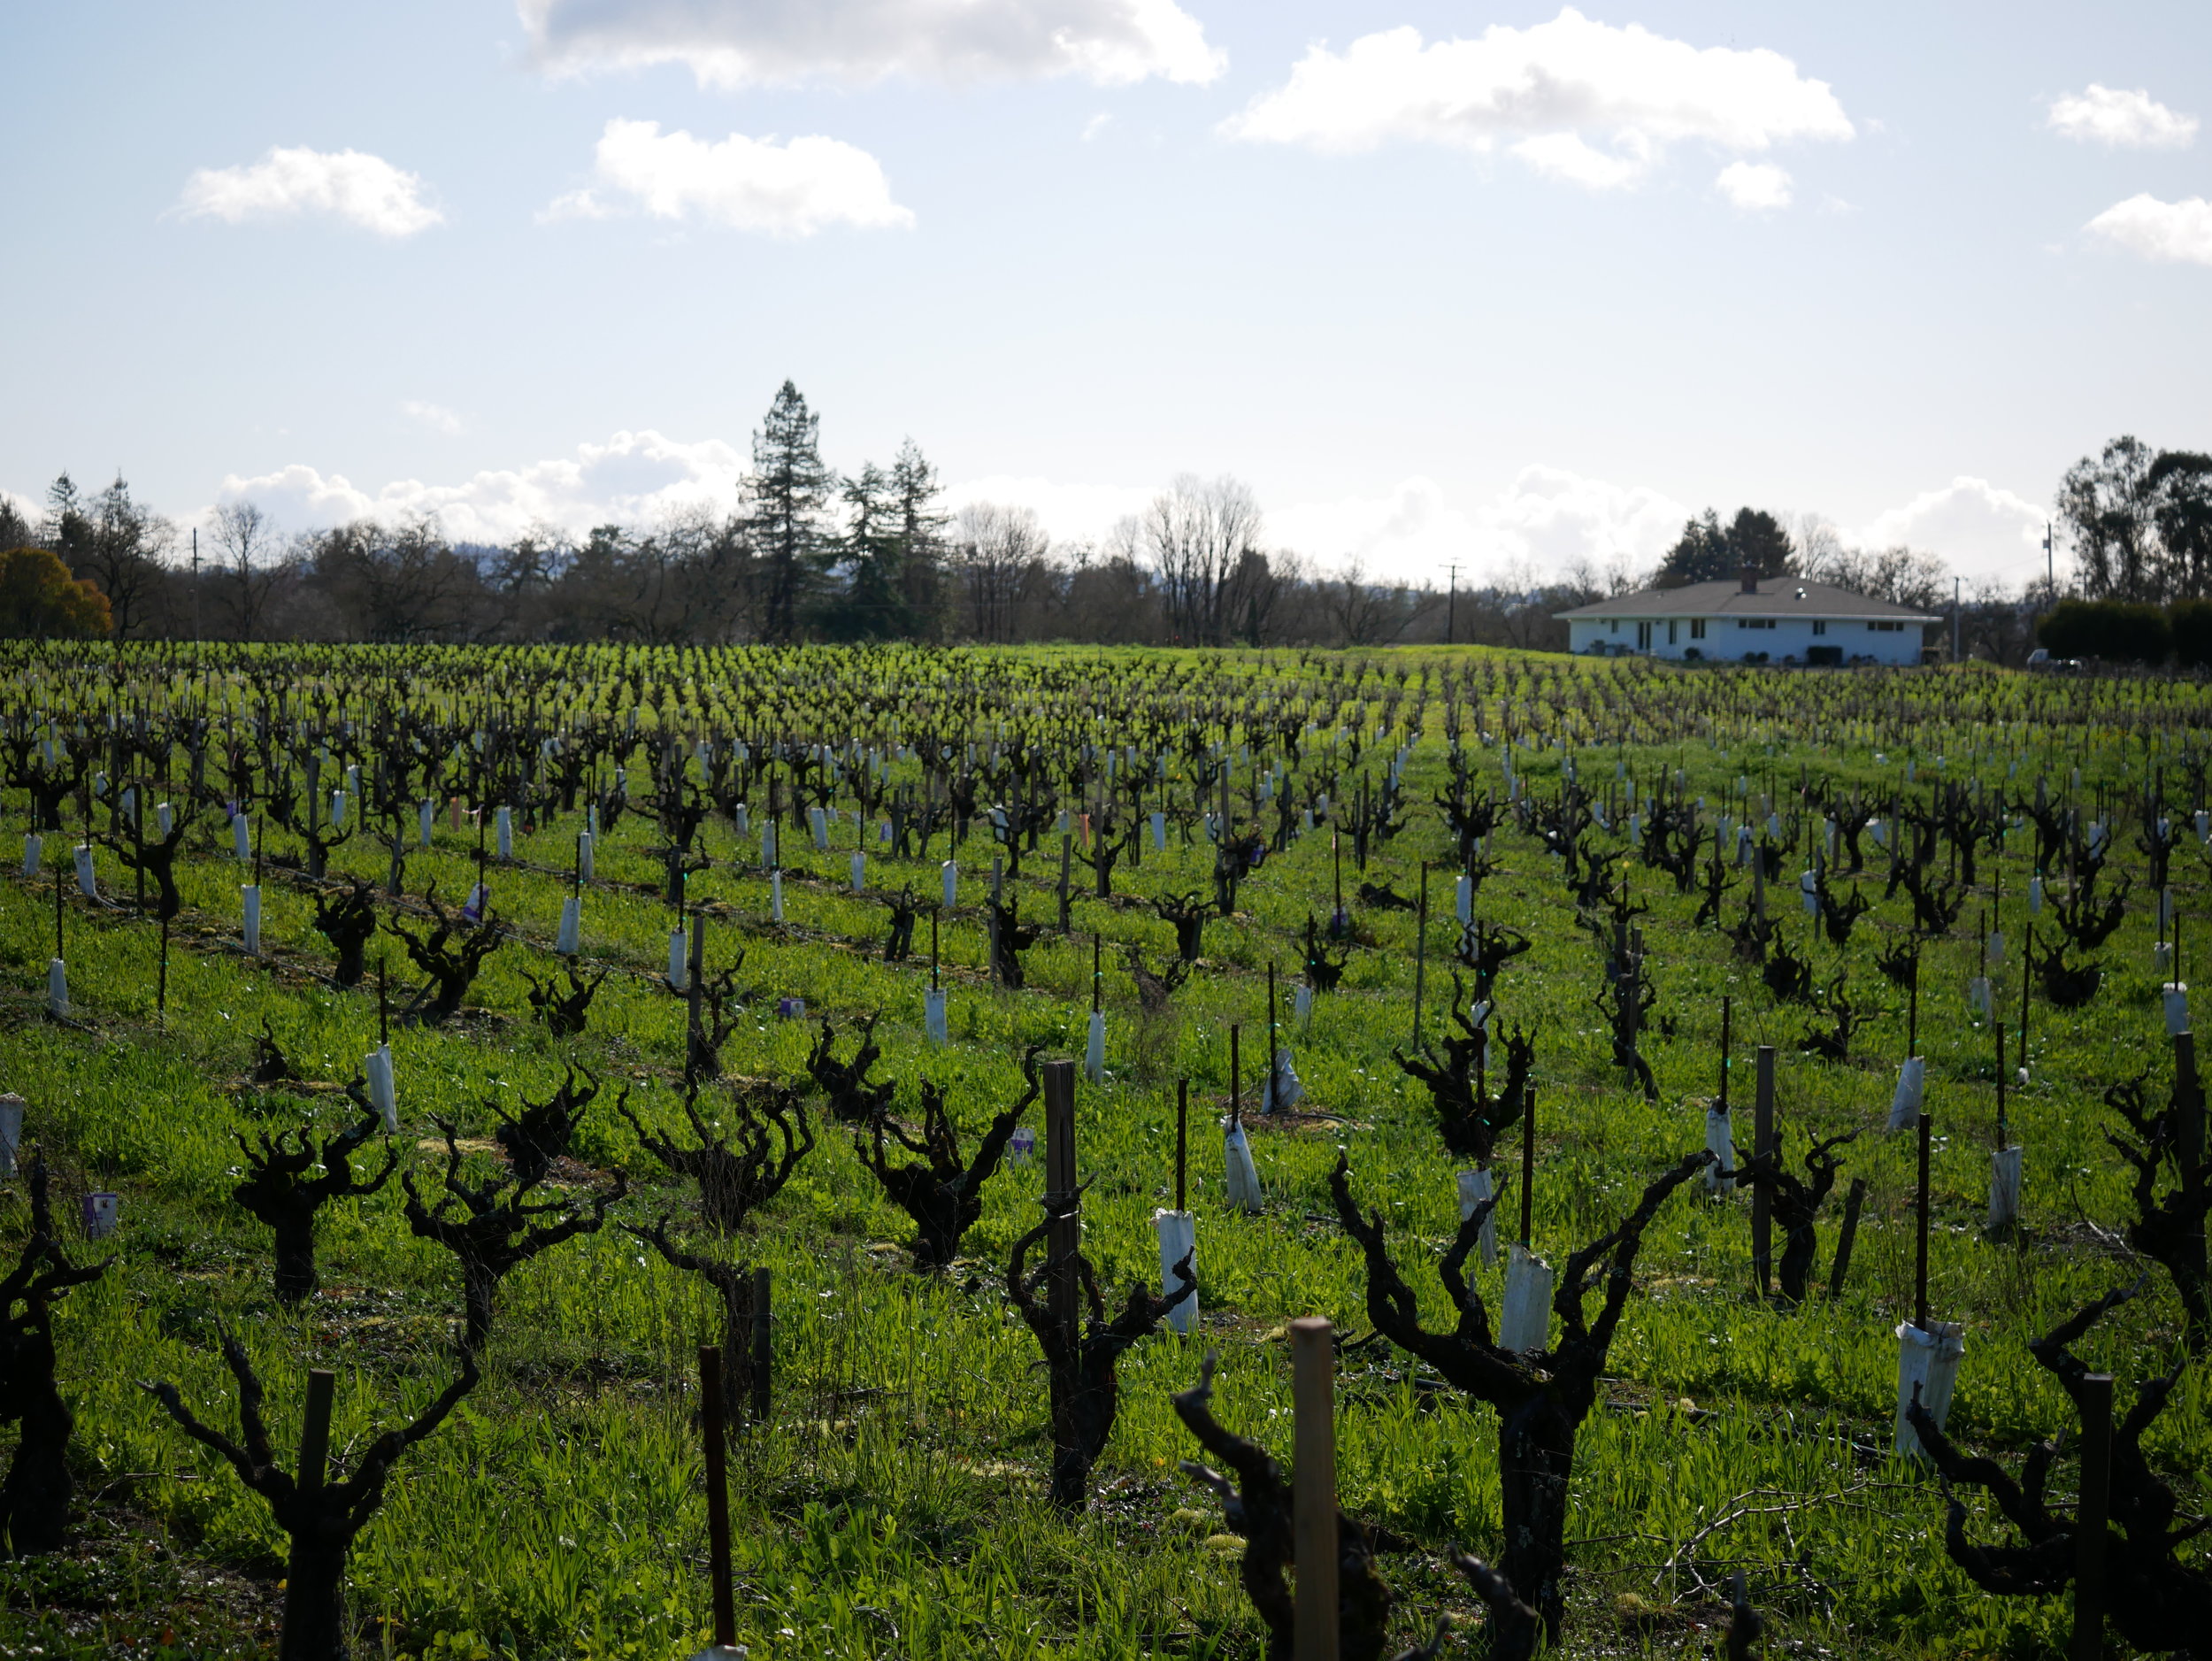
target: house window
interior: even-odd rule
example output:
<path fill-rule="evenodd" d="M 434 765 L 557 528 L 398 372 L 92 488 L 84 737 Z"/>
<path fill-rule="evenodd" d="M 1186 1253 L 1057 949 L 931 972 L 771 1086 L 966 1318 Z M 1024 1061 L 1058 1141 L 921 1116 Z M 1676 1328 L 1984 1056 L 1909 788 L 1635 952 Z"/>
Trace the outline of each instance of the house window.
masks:
<path fill-rule="evenodd" d="M 1902 623 L 1894 621 L 1872 621 L 1866 624 L 1870 632 L 1901 632 L 1903 627 Z"/>
<path fill-rule="evenodd" d="M 1703 640 L 1706 636 L 1706 619 L 1701 618 L 1690 619 L 1690 635 L 1693 640 Z"/>
<path fill-rule="evenodd" d="M 1608 631 L 1617 635 L 1619 630 L 1619 619 L 1608 619 L 1607 626 Z"/>
<path fill-rule="evenodd" d="M 1811 630 L 1812 634 L 1816 636 L 1824 636 L 1827 632 L 1827 624 L 1825 620 L 1816 619 L 1812 622 Z"/>
<path fill-rule="evenodd" d="M 1678 620 L 1670 619 L 1667 624 L 1668 636 L 1668 645 L 1672 646 L 1678 642 Z"/>
<path fill-rule="evenodd" d="M 1648 621 L 1640 621 L 1637 625 L 1637 648 L 1640 650 L 1648 650 L 1652 642 L 1652 624 Z"/>
<path fill-rule="evenodd" d="M 1737 627 L 1740 629 L 1772 629 L 1777 626 L 1773 619 L 1738 619 Z"/>

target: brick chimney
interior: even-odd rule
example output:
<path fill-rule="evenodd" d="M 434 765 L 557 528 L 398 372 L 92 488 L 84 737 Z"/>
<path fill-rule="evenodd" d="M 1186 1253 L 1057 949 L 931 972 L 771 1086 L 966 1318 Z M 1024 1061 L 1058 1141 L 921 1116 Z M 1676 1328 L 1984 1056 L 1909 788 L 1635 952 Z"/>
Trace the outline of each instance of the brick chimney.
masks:
<path fill-rule="evenodd" d="M 1740 593 L 1747 595 L 1757 595 L 1759 576 L 1755 566 L 1747 563 L 1740 566 Z"/>

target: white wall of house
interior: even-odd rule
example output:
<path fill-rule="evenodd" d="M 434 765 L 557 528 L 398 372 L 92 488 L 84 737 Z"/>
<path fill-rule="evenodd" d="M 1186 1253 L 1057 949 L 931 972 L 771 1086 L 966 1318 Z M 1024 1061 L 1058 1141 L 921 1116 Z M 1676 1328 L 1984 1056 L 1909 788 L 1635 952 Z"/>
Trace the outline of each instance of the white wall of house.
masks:
<path fill-rule="evenodd" d="M 1779 664 L 1788 657 L 1805 664 L 1813 647 L 1840 648 L 1844 663 L 1863 659 L 1886 665 L 1916 665 L 1921 659 L 1924 625 L 1908 622 L 1900 627 L 1871 627 L 1864 620 L 1747 619 L 1722 616 L 1699 619 L 1687 618 L 1570 619 L 1570 650 L 1581 654 L 1599 648 L 1683 661 L 1693 654 L 1708 661 L 1741 662 L 1747 654 L 1765 653 L 1768 663 Z M 1755 620 L 1765 627 L 1745 627 Z"/>

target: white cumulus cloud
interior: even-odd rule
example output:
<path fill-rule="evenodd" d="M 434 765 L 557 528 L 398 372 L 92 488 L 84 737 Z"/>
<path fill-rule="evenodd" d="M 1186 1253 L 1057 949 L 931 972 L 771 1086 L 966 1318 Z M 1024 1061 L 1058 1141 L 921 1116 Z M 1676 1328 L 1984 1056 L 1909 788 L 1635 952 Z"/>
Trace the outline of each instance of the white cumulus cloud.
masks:
<path fill-rule="evenodd" d="M 1845 140 L 1854 135 L 1852 124 L 1827 83 L 1801 76 L 1791 60 L 1766 49 L 1697 48 L 1637 27 L 1594 22 L 1570 6 L 1550 21 L 1523 29 L 1495 24 L 1476 38 L 1425 42 L 1417 28 L 1403 27 L 1360 37 L 1340 52 L 1317 43 L 1294 68 L 1287 81 L 1222 124 L 1226 135 L 1248 141 L 1288 143 L 1331 153 L 1362 153 L 1391 142 L 1422 142 L 1487 154 L 1502 146 L 1541 172 L 1595 188 L 1632 184 L 1655 167 L 1670 144 L 1691 140 L 1739 154 L 1753 154 L 1793 139 Z"/>
<path fill-rule="evenodd" d="M 2141 257 L 2151 259 L 2212 265 L 2212 202 L 2200 197 L 2169 203 L 2147 194 L 2140 194 L 2112 206 L 2087 223 L 2086 230 Z"/>
<path fill-rule="evenodd" d="M 1722 169 L 1717 177 L 1717 185 L 1734 206 L 1746 211 L 1770 211 L 1787 207 L 1792 200 L 1792 181 L 1787 172 L 1777 165 L 1738 161 Z"/>
<path fill-rule="evenodd" d="M 435 404 L 419 400 L 406 400 L 400 406 L 401 413 L 428 430 L 449 436 L 457 434 L 463 429 L 460 418 L 451 411 Z"/>
<path fill-rule="evenodd" d="M 1883 512 L 1857 531 L 1846 534 L 1846 541 L 1873 550 L 1904 545 L 1939 556 L 1957 573 L 1967 578 L 2000 577 L 2018 583 L 2043 574 L 2042 539 L 2049 509 L 1981 478 L 1961 475 L 1942 487 L 1923 492 L 1903 504 Z"/>
<path fill-rule="evenodd" d="M 2195 117 L 2177 112 L 2155 101 L 2144 90 L 2113 89 L 2093 82 L 2084 93 L 2064 95 L 2054 101 L 2048 112 L 2048 127 L 2069 139 L 2127 148 L 2183 148 L 2192 143 L 2200 125 Z"/>
<path fill-rule="evenodd" d="M 946 487 L 945 506 L 952 511 L 980 502 L 1032 508 L 1056 540 L 1102 542 L 1118 520 L 1141 511 L 1156 493 L 1156 489 L 1136 486 L 1064 482 L 1034 475 L 993 474 L 954 481 Z"/>
<path fill-rule="evenodd" d="M 536 527 L 551 526 L 579 534 L 603 522 L 649 523 L 671 513 L 698 507 L 732 509 L 748 458 L 739 447 L 721 440 L 677 441 L 651 430 L 618 433 L 603 443 L 583 443 L 569 457 L 542 460 L 513 469 L 480 471 L 459 484 L 434 484 L 410 478 L 365 489 L 344 476 L 298 463 L 257 476 L 228 475 L 218 492 L 218 504 L 250 499 L 286 524 L 323 528 L 367 517 L 390 521 L 434 514 L 447 536 L 463 542 L 504 542 Z"/>
<path fill-rule="evenodd" d="M 1445 584 L 1447 565 L 1458 564 L 1462 586 L 1490 580 L 1544 581 L 1574 566 L 1639 568 L 1656 562 L 1678 534 L 1690 511 L 1656 489 L 1614 485 L 1552 466 L 1531 465 L 1494 497 L 1471 504 L 1459 503 L 1434 479 L 1415 474 L 1380 492 L 1317 500 L 1279 499 L 1264 505 L 1267 545 L 1299 553 L 1325 573 L 1356 558 L 1372 580 Z M 1158 491 L 1158 485 L 1072 483 L 1039 476 L 1000 474 L 965 479 L 949 485 L 945 502 L 953 510 L 982 501 L 1033 509 L 1056 541 L 1104 542 L 1118 519 L 1140 512 Z"/>
<path fill-rule="evenodd" d="M 1576 569 L 1640 568 L 1656 561 L 1678 534 L 1689 511 L 1655 488 L 1619 486 L 1553 466 L 1532 464 L 1496 496 L 1470 506 L 1454 503 L 1437 481 L 1422 475 L 1402 481 L 1387 493 L 1271 507 L 1266 519 L 1271 541 L 1310 556 L 1324 570 L 1356 558 L 1372 579 L 1445 585 L 1447 565 L 1458 565 L 1462 587 L 1489 581 L 1544 582 Z"/>
<path fill-rule="evenodd" d="M 702 85 L 726 88 L 816 81 L 867 83 L 896 74 L 956 82 L 1073 75 L 1100 84 L 1125 84 L 1156 76 L 1180 82 L 1207 82 L 1220 74 L 1225 59 L 1206 42 L 1202 25 L 1173 0 L 517 0 L 520 17 L 540 64 L 557 73 L 677 62 L 688 68 Z"/>
<path fill-rule="evenodd" d="M 279 146 L 257 163 L 235 167 L 197 170 L 191 175 L 174 210 L 180 217 L 214 219 L 234 226 L 250 220 L 314 216 L 332 218 L 382 236 L 404 239 L 442 222 L 442 213 L 424 199 L 424 181 L 378 157 L 349 150 L 334 152 Z"/>
<path fill-rule="evenodd" d="M 907 227 L 915 222 L 911 211 L 894 201 L 881 166 L 870 153 L 841 141 L 818 135 L 795 137 L 785 142 L 736 135 L 711 142 L 681 131 L 662 134 L 657 121 L 610 119 L 596 147 L 594 185 L 555 200 L 541 218 L 604 218 L 628 207 L 665 219 L 699 219 L 732 228 L 788 237 L 807 237 L 828 227 Z"/>

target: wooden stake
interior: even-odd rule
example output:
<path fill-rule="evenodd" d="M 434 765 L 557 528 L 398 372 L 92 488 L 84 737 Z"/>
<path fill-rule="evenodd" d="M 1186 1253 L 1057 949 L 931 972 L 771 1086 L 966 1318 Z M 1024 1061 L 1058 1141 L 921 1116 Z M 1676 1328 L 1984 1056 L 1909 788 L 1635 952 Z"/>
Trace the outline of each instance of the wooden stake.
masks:
<path fill-rule="evenodd" d="M 1339 1537 L 1333 1424 L 1333 1326 L 1324 1318 L 1306 1316 L 1290 1323 L 1294 1407 L 1294 1534 L 1295 1569 L 1293 1661 L 1339 1661 Z"/>
<path fill-rule="evenodd" d="M 1175 1164 L 1174 1168 L 1174 1210 L 1179 1212 L 1187 1211 L 1187 1180 L 1188 1086 L 1187 1076 L 1178 1080 Z"/>
<path fill-rule="evenodd" d="M 2001 1018 L 1993 1018 L 1996 1058 L 1996 1150 L 2002 1153 L 2008 1145 L 2008 1129 L 2006 1112 L 2005 1092 L 2006 1088 L 2005 1066 L 2006 1053 L 2004 1027 Z"/>
<path fill-rule="evenodd" d="M 752 1292 L 750 1411 L 756 1426 L 764 1426 L 770 1418 L 772 1401 L 772 1272 L 764 1265 L 752 1271 Z"/>
<path fill-rule="evenodd" d="M 1924 1103 L 1918 1121 L 1917 1184 L 1915 1283 L 1915 1324 L 1924 1332 L 1929 1331 L 1928 1257 L 1930 1227 L 1930 1173 L 1932 1117 Z"/>
<path fill-rule="evenodd" d="M 1839 1229 L 1829 1282 L 1829 1296 L 1832 1300 L 1841 1296 L 1855 1240 L 1855 1234 L 1868 1188 L 1867 1179 L 1855 1176 L 1847 1192 L 1843 1218 Z"/>
<path fill-rule="evenodd" d="M 710 1590 L 715 1644 L 733 1647 L 736 1637 L 731 1566 L 731 1549 L 726 1473 L 726 1431 L 722 1384 L 722 1357 L 718 1346 L 706 1345 L 698 1350 L 709 1521 Z"/>
<path fill-rule="evenodd" d="M 1909 1058 L 1917 1054 L 1916 1027 L 1917 1018 L 1919 957 L 1916 950 L 1911 962 L 1911 977 L 1909 983 L 1909 1019 L 1906 1054 Z"/>
<path fill-rule="evenodd" d="M 1776 1050 L 1772 1045 L 1759 1045 L 1756 1053 L 1756 1079 L 1755 1102 L 1754 1158 L 1763 1157 L 1770 1150 L 1773 1134 Z M 1752 1198 L 1752 1249 L 1755 1274 L 1761 1297 L 1768 1296 L 1771 1289 L 1771 1188 L 1763 1181 L 1754 1185 Z"/>
<path fill-rule="evenodd" d="M 2069 1661 L 2099 1661 L 2102 1655 L 2106 1592 L 2105 1564 L 2109 1503 L 2110 1438 L 2114 1379 L 2110 1374 L 2090 1373 L 2081 1380 L 2080 1493 L 2075 1529 L 2076 1565 L 2072 1628 L 2068 1649 Z"/>
<path fill-rule="evenodd" d="M 157 981 L 157 1016 L 165 1022 L 166 985 L 168 977 L 170 949 L 170 919 L 165 916 L 160 919 L 159 934 L 159 964 Z"/>
<path fill-rule="evenodd" d="M 1048 1238 L 1049 1297 L 1053 1312 L 1066 1332 L 1073 1334 L 1079 1317 L 1079 1288 L 1075 1261 L 1080 1241 L 1080 1222 L 1075 1211 L 1078 1190 L 1074 1106 L 1076 1064 L 1070 1058 L 1046 1062 L 1041 1077 L 1047 1133 L 1046 1163 L 1048 1200 L 1054 1211 L 1066 1206 L 1066 1213 L 1053 1223 Z"/>
<path fill-rule="evenodd" d="M 1532 1086 L 1524 1093 L 1524 1125 L 1520 1203 L 1520 1242 L 1525 1249 L 1531 1247 L 1532 1237 L 1532 1177 L 1535 1152 L 1535 1094 Z"/>

